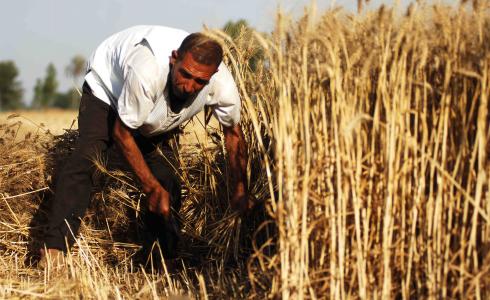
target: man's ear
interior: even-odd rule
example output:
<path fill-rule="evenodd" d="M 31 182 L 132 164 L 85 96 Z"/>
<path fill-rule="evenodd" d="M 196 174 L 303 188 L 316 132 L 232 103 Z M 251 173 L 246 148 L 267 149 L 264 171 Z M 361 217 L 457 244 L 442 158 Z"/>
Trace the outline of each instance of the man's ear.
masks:
<path fill-rule="evenodd" d="M 177 50 L 173 50 L 170 57 L 169 58 L 170 60 L 169 61 L 171 65 L 174 65 L 177 60 L 178 56 L 178 54 Z"/>

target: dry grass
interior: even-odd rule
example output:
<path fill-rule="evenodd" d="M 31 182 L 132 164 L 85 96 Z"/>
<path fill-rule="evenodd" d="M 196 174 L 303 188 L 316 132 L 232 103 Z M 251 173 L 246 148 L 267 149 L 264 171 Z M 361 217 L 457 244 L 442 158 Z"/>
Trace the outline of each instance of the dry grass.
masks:
<path fill-rule="evenodd" d="M 46 110 L 24 110 L 0 113 L 0 124 L 12 125 L 20 121 L 23 125 L 19 126 L 19 132 L 15 133 L 19 139 L 24 138 L 26 134 L 30 132 L 35 134 L 40 133 L 46 133 L 48 130 L 50 134 L 57 135 L 63 134 L 65 129 L 76 129 L 77 125 L 76 121 L 77 111 L 56 109 L 48 109 Z"/>
<path fill-rule="evenodd" d="M 247 220 L 241 220 L 229 210 L 227 203 L 227 170 L 223 161 L 223 147 L 186 147 L 181 153 L 185 203 L 179 214 L 185 225 L 185 241 L 178 274 L 170 274 L 138 259 L 138 216 L 142 195 L 131 177 L 124 173 L 101 170 L 108 174 L 86 218 L 67 270 L 56 274 L 39 271 L 25 263 L 32 241 L 39 233 L 39 224 L 29 223 L 43 199 L 39 193 L 49 185 L 52 168 L 62 162 L 72 147 L 76 132 L 69 132 L 54 140 L 17 140 L 2 127 L 0 186 L 2 195 L 0 233 L 1 297 L 160 298 L 179 294 L 200 298 L 325 298 L 340 299 L 402 298 L 466 298 L 485 299 L 489 297 L 490 241 L 489 145 L 490 45 L 490 19 L 488 2 L 473 2 L 474 8 L 412 5 L 403 17 L 386 7 L 360 16 L 351 16 L 335 9 L 318 16 L 312 7 L 298 22 L 278 13 L 276 30 L 269 36 L 245 34 L 235 42 L 218 32 L 211 32 L 226 44 L 229 60 L 243 96 L 243 125 L 250 152 L 250 189 L 256 198 L 264 203 Z M 258 46 L 263 49 L 263 63 L 253 72 L 245 63 Z"/>
<path fill-rule="evenodd" d="M 49 109 L 43 110 L 23 110 L 4 112 L 0 112 L 0 124 L 5 124 L 9 126 L 17 124 L 19 131 L 15 133 L 18 140 L 24 138 L 26 134 L 40 134 L 47 133 L 53 135 L 61 135 L 68 129 L 77 129 L 77 116 L 78 112 L 74 110 Z M 184 128 L 184 132 L 181 137 L 180 143 L 191 146 L 200 143 L 207 144 L 207 136 L 204 124 L 204 113 L 199 113 L 196 117 L 189 122 Z M 217 120 L 213 117 L 208 125 L 208 129 L 215 130 L 219 127 Z"/>

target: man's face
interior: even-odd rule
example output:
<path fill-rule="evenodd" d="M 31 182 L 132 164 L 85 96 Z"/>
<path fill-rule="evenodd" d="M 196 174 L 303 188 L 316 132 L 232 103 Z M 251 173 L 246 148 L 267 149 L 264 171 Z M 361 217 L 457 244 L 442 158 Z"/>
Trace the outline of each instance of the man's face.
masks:
<path fill-rule="evenodd" d="M 208 65 L 197 63 L 189 52 L 185 53 L 183 57 L 178 57 L 177 51 L 173 51 L 170 60 L 170 64 L 172 67 L 170 79 L 171 79 L 172 89 L 173 95 L 182 100 L 186 100 L 201 91 L 209 82 L 213 74 L 217 72 L 217 66 L 213 65 Z"/>

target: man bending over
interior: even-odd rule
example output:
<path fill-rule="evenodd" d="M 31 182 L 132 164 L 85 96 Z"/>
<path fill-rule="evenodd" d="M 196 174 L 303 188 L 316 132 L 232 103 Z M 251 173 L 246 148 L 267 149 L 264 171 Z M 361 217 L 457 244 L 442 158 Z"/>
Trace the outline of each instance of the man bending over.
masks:
<path fill-rule="evenodd" d="M 111 155 L 113 147 L 123 156 L 140 182 L 148 200 L 148 211 L 145 215 L 144 221 L 154 240 L 159 241 L 166 257 L 174 257 L 176 240 L 170 239 L 168 221 L 171 216 L 171 206 L 178 210 L 180 203 L 181 186 L 170 142 L 180 124 L 188 120 L 208 106 L 212 108 L 214 114 L 222 125 L 232 178 L 233 193 L 230 205 L 243 214 L 248 210 L 248 196 L 246 190 L 246 148 L 240 124 L 240 100 L 236 85 L 230 72 L 222 62 L 223 50 L 217 42 L 201 33 L 190 34 L 181 30 L 160 26 L 136 26 L 112 35 L 99 45 L 89 60 L 78 116 L 79 137 L 75 149 L 67 161 L 58 177 L 54 200 L 48 214 L 48 225 L 45 237 L 46 250 L 42 250 L 42 262 L 47 256 L 62 255 L 73 244 L 83 216 L 89 205 L 93 184 L 92 175 L 95 170 L 93 162 L 95 156 L 100 154 Z M 162 149 L 163 157 L 155 152 L 156 147 Z"/>

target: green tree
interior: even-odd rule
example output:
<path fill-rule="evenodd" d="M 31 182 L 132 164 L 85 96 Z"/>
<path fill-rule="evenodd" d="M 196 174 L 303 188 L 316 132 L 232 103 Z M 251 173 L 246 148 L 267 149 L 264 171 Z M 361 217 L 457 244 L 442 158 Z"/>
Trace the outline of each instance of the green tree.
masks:
<path fill-rule="evenodd" d="M 86 62 L 85 58 L 81 55 L 75 55 L 65 69 L 65 74 L 73 80 L 73 88 L 68 90 L 66 93 L 59 94 L 54 104 L 54 106 L 62 108 L 76 108 L 79 103 L 81 92 L 79 88 L 81 84 L 80 83 L 80 78 L 82 78 L 85 73 L 86 69 Z"/>
<path fill-rule="evenodd" d="M 243 19 L 239 19 L 238 21 L 229 21 L 223 26 L 222 30 L 235 40 L 236 39 L 238 38 L 243 30 L 248 31 L 251 29 L 247 21 Z"/>
<path fill-rule="evenodd" d="M 16 79 L 19 73 L 17 67 L 13 61 L 0 61 L 0 110 L 8 110 L 15 109 L 19 108 L 23 106 L 22 99 L 23 91 L 20 82 Z"/>
<path fill-rule="evenodd" d="M 53 104 L 57 95 L 58 82 L 56 78 L 57 73 L 55 68 L 53 64 L 51 63 L 50 63 L 47 68 L 46 72 L 46 76 L 44 80 L 43 89 L 43 94 L 45 98 L 45 106 L 49 106 Z"/>
<path fill-rule="evenodd" d="M 55 100 L 52 106 L 64 109 L 71 109 L 76 108 L 79 102 L 79 97 L 80 99 L 79 92 L 74 88 L 70 88 L 67 92 L 63 93 L 57 93 Z"/>
<path fill-rule="evenodd" d="M 54 65 L 51 63 L 47 66 L 45 78 L 42 80 L 38 79 L 34 88 L 34 97 L 32 105 L 37 108 L 41 108 L 48 107 L 53 105 L 57 96 L 58 82 L 56 78 L 57 73 Z"/>
<path fill-rule="evenodd" d="M 38 108 L 40 107 L 44 97 L 43 94 L 43 82 L 42 80 L 38 78 L 36 81 L 36 83 L 34 89 L 34 94 L 32 103 L 32 107 Z"/>
<path fill-rule="evenodd" d="M 240 19 L 236 21 L 228 21 L 221 29 L 232 38 L 235 43 L 242 51 L 245 56 L 244 58 L 248 61 L 248 65 L 252 70 L 256 70 L 258 63 L 263 60 L 263 50 L 256 44 L 258 43 L 253 43 L 254 39 L 253 34 L 254 29 L 250 26 L 247 21 L 243 19 Z"/>
<path fill-rule="evenodd" d="M 70 62 L 70 63 L 65 69 L 65 74 L 74 79 L 74 83 L 77 83 L 79 79 L 82 75 L 84 75 L 86 68 L 86 62 L 85 58 L 81 55 L 75 55 Z"/>

